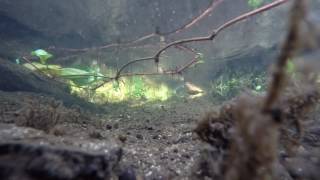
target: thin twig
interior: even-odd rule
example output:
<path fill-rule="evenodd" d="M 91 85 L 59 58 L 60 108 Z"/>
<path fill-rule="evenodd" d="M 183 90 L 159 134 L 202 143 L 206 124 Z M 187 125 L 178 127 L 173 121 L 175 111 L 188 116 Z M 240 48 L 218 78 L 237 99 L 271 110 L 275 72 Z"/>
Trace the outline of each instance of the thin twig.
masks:
<path fill-rule="evenodd" d="M 196 17 L 189 22 L 182 26 L 170 32 L 164 33 L 159 33 L 159 35 L 166 36 L 176 33 L 180 33 L 182 31 L 190 28 L 200 21 L 201 20 L 208 16 L 218 5 L 224 1 L 225 0 L 212 0 L 209 7 L 203 11 L 200 15 Z"/>

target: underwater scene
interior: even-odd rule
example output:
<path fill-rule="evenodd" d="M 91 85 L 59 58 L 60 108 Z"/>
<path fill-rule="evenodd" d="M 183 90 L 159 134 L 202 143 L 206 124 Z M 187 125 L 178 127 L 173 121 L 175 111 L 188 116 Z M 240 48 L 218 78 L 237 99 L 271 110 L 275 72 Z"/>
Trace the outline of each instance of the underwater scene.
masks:
<path fill-rule="evenodd" d="M 0 0 L 0 180 L 206 180 L 320 180 L 320 73 L 320 0 L 71 0 L 65 1 L 41 0 Z"/>

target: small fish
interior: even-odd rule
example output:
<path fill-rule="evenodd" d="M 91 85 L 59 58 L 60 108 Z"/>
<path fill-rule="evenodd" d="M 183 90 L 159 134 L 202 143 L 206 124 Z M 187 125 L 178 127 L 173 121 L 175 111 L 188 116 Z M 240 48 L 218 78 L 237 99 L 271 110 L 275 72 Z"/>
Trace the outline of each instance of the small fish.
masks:
<path fill-rule="evenodd" d="M 204 92 L 203 91 L 200 87 L 198 87 L 195 85 L 189 82 L 187 82 L 186 81 L 185 86 L 187 90 L 188 94 L 193 95 L 199 94 Z"/>
<path fill-rule="evenodd" d="M 260 91 L 262 88 L 262 86 L 260 85 L 256 86 L 255 89 L 256 91 Z"/>

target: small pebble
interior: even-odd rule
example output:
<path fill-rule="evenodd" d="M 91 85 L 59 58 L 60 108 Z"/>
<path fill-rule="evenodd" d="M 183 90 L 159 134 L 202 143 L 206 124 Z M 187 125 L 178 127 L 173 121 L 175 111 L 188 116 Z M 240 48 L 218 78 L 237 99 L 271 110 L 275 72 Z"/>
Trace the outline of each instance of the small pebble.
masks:
<path fill-rule="evenodd" d="M 136 137 L 138 139 L 143 139 L 143 136 L 141 134 L 137 134 Z"/>
<path fill-rule="evenodd" d="M 111 130 L 112 128 L 112 126 L 108 124 L 107 123 L 106 128 L 107 130 Z"/>
<path fill-rule="evenodd" d="M 95 139 L 103 139 L 103 138 L 102 134 L 98 131 L 93 131 L 89 133 L 89 137 Z"/>
<path fill-rule="evenodd" d="M 154 139 L 160 139 L 160 135 L 155 135 L 151 138 Z"/>
<path fill-rule="evenodd" d="M 127 137 L 123 135 L 119 135 L 118 138 L 122 143 L 125 143 L 127 139 Z"/>

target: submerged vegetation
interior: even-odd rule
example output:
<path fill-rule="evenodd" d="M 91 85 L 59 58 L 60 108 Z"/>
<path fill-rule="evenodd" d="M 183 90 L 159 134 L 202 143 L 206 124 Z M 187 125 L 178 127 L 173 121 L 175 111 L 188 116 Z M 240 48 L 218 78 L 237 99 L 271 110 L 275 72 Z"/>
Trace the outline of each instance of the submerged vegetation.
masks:
<path fill-rule="evenodd" d="M 257 73 L 235 73 L 227 75 L 222 75 L 215 80 L 216 81 L 212 81 L 211 86 L 211 95 L 215 98 L 219 99 L 220 100 L 227 100 L 232 98 L 238 95 L 245 90 L 249 90 L 255 93 L 260 93 L 266 90 L 267 81 L 266 80 L 266 73 L 259 73 L 255 72 Z"/>
<path fill-rule="evenodd" d="M 29 62 L 22 65 L 33 71 L 39 71 L 51 77 L 56 77 L 61 79 L 67 83 L 71 89 L 71 93 L 97 104 L 128 102 L 130 101 L 141 102 L 166 101 L 173 97 L 183 98 L 194 93 L 188 92 L 189 89 L 188 82 L 176 87 L 171 87 L 163 82 L 159 84 L 158 82 L 144 76 L 136 76 L 122 77 L 118 80 L 112 80 L 106 83 L 102 83 L 104 79 L 117 73 L 115 69 L 107 68 L 102 73 L 97 62 L 93 61 L 91 65 L 87 67 L 63 67 L 59 65 L 48 63 L 48 59 L 54 56 L 47 51 L 40 49 L 31 52 L 30 54 L 39 58 L 39 62 Z M 224 101 L 235 97 L 245 90 L 249 90 L 258 94 L 265 91 L 267 82 L 266 77 L 266 72 L 257 72 L 226 72 L 212 80 L 206 94 L 216 101 Z M 295 67 L 291 60 L 289 60 L 286 67 L 286 71 L 291 74 L 294 74 Z M 203 54 L 201 60 L 193 64 L 193 66 L 200 63 L 203 63 Z"/>
<path fill-rule="evenodd" d="M 41 48 L 32 52 L 31 54 L 39 58 L 40 63 L 37 62 L 27 63 L 23 65 L 33 71 L 40 71 L 51 77 L 56 77 L 65 81 L 70 87 L 72 93 L 81 97 L 91 102 L 99 104 L 112 103 L 118 103 L 124 101 L 138 101 L 142 102 L 165 101 L 174 96 L 182 98 L 186 97 L 188 93 L 194 95 L 190 90 L 190 86 L 188 82 L 175 88 L 170 87 L 164 83 L 158 83 L 146 77 L 142 76 L 123 77 L 118 80 L 113 80 L 107 83 L 103 83 L 103 85 L 99 85 L 107 75 L 111 76 L 117 72 L 112 69 L 104 69 L 103 75 L 96 61 L 92 62 L 91 66 L 79 68 L 69 67 L 61 67 L 63 66 L 48 63 L 48 59 L 54 56 Z M 210 83 L 210 89 L 206 90 L 210 93 L 207 94 L 216 100 L 221 101 L 227 100 L 239 95 L 240 92 L 247 89 L 257 93 L 265 91 L 266 87 L 266 74 L 257 72 L 253 73 L 243 72 L 233 73 L 229 72 L 223 74 Z M 293 65 L 289 60 L 287 71 L 293 71 Z M 204 61 L 200 61 L 194 64 L 202 63 Z M 203 90 L 200 89 L 202 95 Z M 191 85 L 194 87 L 199 88 L 193 85 Z"/>
<path fill-rule="evenodd" d="M 48 63 L 49 58 L 54 56 L 41 48 L 32 52 L 30 54 L 39 58 L 40 63 L 36 62 L 22 64 L 27 68 L 33 71 L 39 71 L 51 77 L 56 77 L 65 81 L 71 87 L 71 93 L 75 94 L 91 102 L 99 104 L 110 103 L 115 103 L 125 101 L 143 101 L 147 102 L 158 101 L 164 101 L 169 99 L 173 95 L 173 91 L 164 83 L 158 84 L 147 78 L 142 76 L 124 77 L 118 80 L 111 81 L 102 85 L 99 85 L 105 76 L 100 71 L 99 65 L 94 61 L 90 67 L 79 68 L 63 67 L 62 66 Z M 108 68 L 105 73 L 109 75 L 117 72 Z"/>
<path fill-rule="evenodd" d="M 72 85 L 72 93 L 76 94 L 95 103 L 101 104 L 108 103 L 116 103 L 124 101 L 129 102 L 129 101 L 138 102 L 136 101 L 144 102 L 161 101 L 165 101 L 169 99 L 173 94 L 172 90 L 166 85 L 164 83 L 158 84 L 144 77 L 130 77 L 124 78 L 118 81 L 114 81 L 107 83 L 91 92 L 87 92 L 91 90 L 86 88 L 80 88 Z"/>

